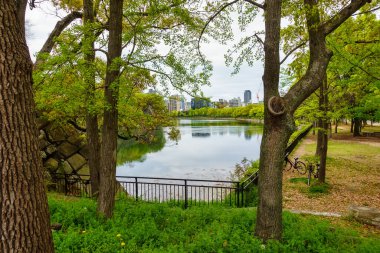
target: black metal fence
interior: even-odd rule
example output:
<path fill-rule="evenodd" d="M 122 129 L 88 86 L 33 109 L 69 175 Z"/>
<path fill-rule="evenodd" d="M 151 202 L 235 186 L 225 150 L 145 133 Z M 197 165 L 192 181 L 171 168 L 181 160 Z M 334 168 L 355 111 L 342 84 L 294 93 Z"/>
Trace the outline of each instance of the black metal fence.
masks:
<path fill-rule="evenodd" d="M 220 181 L 212 180 L 190 179 L 166 178 L 142 177 L 118 176 L 117 180 L 120 192 L 126 193 L 129 197 L 133 198 L 137 201 L 158 202 L 170 202 L 184 207 L 216 204 L 240 207 L 245 205 L 244 193 L 246 189 L 243 183 L 235 181 Z M 56 190 L 70 196 L 87 197 L 92 197 L 89 175 L 61 174 L 53 174 L 52 177 Z"/>

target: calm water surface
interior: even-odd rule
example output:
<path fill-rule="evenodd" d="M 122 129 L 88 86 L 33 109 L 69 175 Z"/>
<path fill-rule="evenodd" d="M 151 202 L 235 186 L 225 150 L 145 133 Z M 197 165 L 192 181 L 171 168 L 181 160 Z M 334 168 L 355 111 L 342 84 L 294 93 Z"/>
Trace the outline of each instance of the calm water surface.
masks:
<path fill-rule="evenodd" d="M 245 157 L 251 160 L 255 160 L 259 158 L 260 145 L 262 136 L 262 125 L 244 124 L 230 120 L 204 120 L 182 119 L 178 121 L 178 129 L 180 130 L 181 136 L 177 143 L 171 140 L 165 134 L 166 140 L 165 144 L 161 150 L 145 154 L 139 161 L 126 162 L 117 167 L 117 176 L 140 176 L 159 177 L 182 178 L 224 180 L 229 178 L 230 174 L 234 169 L 236 163 L 238 163 Z M 170 129 L 164 129 L 165 132 Z"/>

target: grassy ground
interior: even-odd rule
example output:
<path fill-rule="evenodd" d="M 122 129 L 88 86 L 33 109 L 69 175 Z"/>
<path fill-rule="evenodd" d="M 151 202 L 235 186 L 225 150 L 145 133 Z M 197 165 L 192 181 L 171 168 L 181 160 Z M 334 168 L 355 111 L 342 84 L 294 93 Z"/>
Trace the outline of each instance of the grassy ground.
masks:
<path fill-rule="evenodd" d="M 289 172 L 284 172 L 284 208 L 303 210 L 346 213 L 350 205 L 355 205 L 368 206 L 380 208 L 380 139 L 376 138 L 352 137 L 347 126 L 339 127 L 339 133 L 333 135 L 333 138 L 329 140 L 326 178 L 328 183 L 326 189 L 319 192 L 310 192 L 310 188 L 306 185 L 305 180 L 298 179 L 293 179 L 307 176 L 301 176 L 297 173 Z M 315 152 L 316 141 L 314 136 L 311 133 L 307 138 L 298 148 L 295 152 L 295 156 L 300 156 L 304 161 L 312 158 Z M 380 127 L 371 127 L 375 131 L 380 131 Z"/>
<path fill-rule="evenodd" d="M 96 204 L 93 200 L 69 198 L 59 195 L 49 194 L 49 202 L 52 223 L 57 222 L 63 225 L 62 230 L 53 232 L 56 252 L 203 252 L 380 252 L 380 235 L 372 233 L 363 233 L 362 225 L 346 220 L 336 220 L 288 213 L 284 212 L 284 239 L 280 242 L 269 242 L 265 245 L 259 240 L 253 236 L 255 218 L 256 214 L 255 209 L 245 209 L 218 207 L 196 207 L 185 210 L 165 204 L 151 204 L 122 199 L 117 201 L 113 218 L 107 221 L 96 216 Z"/>

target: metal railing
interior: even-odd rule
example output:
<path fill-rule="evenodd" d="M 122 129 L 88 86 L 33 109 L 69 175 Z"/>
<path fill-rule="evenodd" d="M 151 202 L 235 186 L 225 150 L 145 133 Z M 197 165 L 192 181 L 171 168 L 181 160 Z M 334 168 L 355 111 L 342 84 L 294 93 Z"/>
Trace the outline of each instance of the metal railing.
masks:
<path fill-rule="evenodd" d="M 215 204 L 240 207 L 244 206 L 244 184 L 234 181 L 190 179 L 168 178 L 142 177 L 118 176 L 116 179 L 120 187 L 118 188 L 137 201 L 156 202 L 168 202 L 188 208 L 190 206 L 210 205 Z M 63 174 L 52 174 L 52 178 L 55 185 L 56 190 L 70 196 L 87 197 L 92 197 L 89 175 Z"/>

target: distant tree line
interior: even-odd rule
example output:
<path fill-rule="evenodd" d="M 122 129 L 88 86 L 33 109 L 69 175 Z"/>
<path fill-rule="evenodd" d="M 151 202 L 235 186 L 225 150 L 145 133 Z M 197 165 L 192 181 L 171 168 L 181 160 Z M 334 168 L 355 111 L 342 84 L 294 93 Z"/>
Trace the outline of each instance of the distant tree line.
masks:
<path fill-rule="evenodd" d="M 204 117 L 227 118 L 243 118 L 264 119 L 264 104 L 253 104 L 242 107 L 232 107 L 216 108 L 206 107 L 180 112 L 172 112 L 171 116 L 186 117 Z"/>

